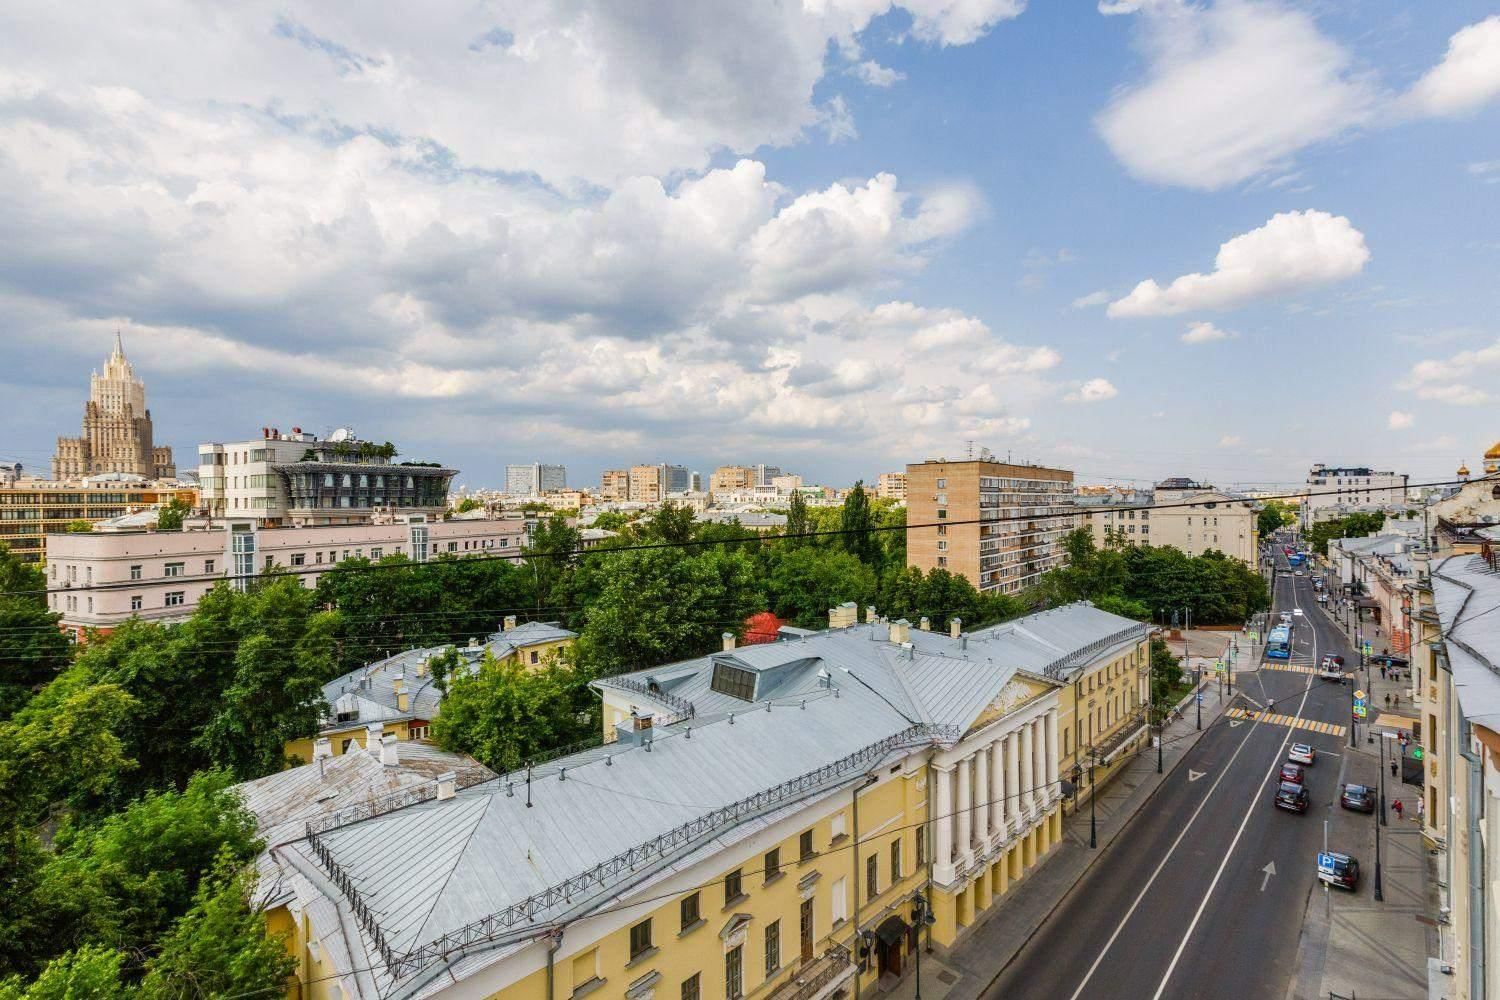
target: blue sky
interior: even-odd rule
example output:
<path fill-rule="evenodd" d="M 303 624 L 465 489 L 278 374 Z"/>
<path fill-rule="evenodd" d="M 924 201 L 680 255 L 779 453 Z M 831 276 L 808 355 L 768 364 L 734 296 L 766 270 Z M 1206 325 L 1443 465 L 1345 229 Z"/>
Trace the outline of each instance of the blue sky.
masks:
<path fill-rule="evenodd" d="M 837 483 L 977 445 L 1070 468 L 1093 480 L 1193 475 L 1227 483 L 1299 480 L 1309 462 L 1376 464 L 1439 479 L 1495 439 L 1500 235 L 1500 19 L 1493 4 L 1340 2 L 1026 4 L 1018 0 L 808 0 L 802 5 L 436 4 L 420 23 L 354 6 L 246 4 L 219 15 L 159 0 L 126 24 L 89 9 L 17 6 L 0 13 L 0 335 L 9 363 L 0 374 L 0 456 L 44 467 L 55 435 L 76 433 L 88 369 L 101 362 L 117 325 L 148 387 L 159 434 L 186 458 L 199 440 L 240 438 L 264 425 L 322 430 L 340 425 L 465 469 L 461 482 L 495 484 L 506 461 L 564 461 L 574 482 L 596 481 L 599 468 L 637 462 L 771 462 Z"/>

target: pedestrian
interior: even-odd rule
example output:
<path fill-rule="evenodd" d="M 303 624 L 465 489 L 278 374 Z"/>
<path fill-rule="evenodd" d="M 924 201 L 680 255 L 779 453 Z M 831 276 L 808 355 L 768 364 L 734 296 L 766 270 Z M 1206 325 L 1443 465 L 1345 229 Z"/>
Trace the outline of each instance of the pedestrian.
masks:
<path fill-rule="evenodd" d="M 1388 691 L 1385 695 L 1385 705 L 1388 709 L 1391 705 L 1391 696 Z"/>
<path fill-rule="evenodd" d="M 1390 761 L 1389 766 L 1393 780 L 1397 777 L 1398 761 L 1394 756 Z"/>
<path fill-rule="evenodd" d="M 1421 824 L 1425 815 L 1425 799 L 1419 798 L 1416 804 L 1416 818 L 1420 825 Z"/>
<path fill-rule="evenodd" d="M 1387 679 L 1387 669 L 1383 664 L 1380 669 L 1381 673 L 1382 679 Z"/>
<path fill-rule="evenodd" d="M 1396 814 L 1398 819 L 1399 820 L 1403 818 L 1403 803 L 1398 799 L 1392 803 L 1392 807 Z"/>

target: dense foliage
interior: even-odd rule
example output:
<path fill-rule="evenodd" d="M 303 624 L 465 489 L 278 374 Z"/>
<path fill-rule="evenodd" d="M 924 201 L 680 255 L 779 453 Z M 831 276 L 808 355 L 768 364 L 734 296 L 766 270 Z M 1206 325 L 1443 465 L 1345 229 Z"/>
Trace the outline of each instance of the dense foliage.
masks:
<path fill-rule="evenodd" d="M 1381 530 L 1385 522 L 1385 514 L 1357 512 L 1327 521 L 1320 521 L 1312 525 L 1306 535 L 1307 544 L 1317 553 L 1326 555 L 1329 541 L 1339 538 L 1356 538 L 1365 537 Z"/>
<path fill-rule="evenodd" d="M 1257 533 L 1262 538 L 1266 538 L 1280 528 L 1294 524 L 1297 518 L 1295 508 L 1286 503 L 1274 499 L 1264 501 L 1257 520 Z"/>
<path fill-rule="evenodd" d="M 178 531 L 182 529 L 184 519 L 191 511 L 191 505 L 186 501 L 179 498 L 173 498 L 169 503 L 160 507 L 158 511 L 157 526 L 158 530 L 167 531 Z"/>
<path fill-rule="evenodd" d="M 42 687 L 69 664 L 72 652 L 69 642 L 57 625 L 60 616 L 49 612 L 45 598 L 46 578 L 40 566 L 23 562 L 0 543 L 0 720 L 7 718 L 22 706 Z"/>

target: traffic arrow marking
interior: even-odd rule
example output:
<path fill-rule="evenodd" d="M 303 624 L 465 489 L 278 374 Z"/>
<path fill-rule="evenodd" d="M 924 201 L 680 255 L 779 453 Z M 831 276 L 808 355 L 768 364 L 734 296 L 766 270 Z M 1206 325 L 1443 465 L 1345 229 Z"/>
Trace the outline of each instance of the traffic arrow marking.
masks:
<path fill-rule="evenodd" d="M 1197 781 L 1205 776 L 1207 772 L 1199 772 L 1190 768 L 1188 774 L 1188 780 L 1191 782 Z"/>
<path fill-rule="evenodd" d="M 1242 724 L 1242 720 L 1231 720 L 1229 724 L 1233 728 L 1237 727 Z"/>
<path fill-rule="evenodd" d="M 1262 885 L 1260 891 L 1264 892 L 1271 877 L 1276 874 L 1276 869 L 1273 861 L 1267 864 L 1262 870 L 1264 874 Z"/>

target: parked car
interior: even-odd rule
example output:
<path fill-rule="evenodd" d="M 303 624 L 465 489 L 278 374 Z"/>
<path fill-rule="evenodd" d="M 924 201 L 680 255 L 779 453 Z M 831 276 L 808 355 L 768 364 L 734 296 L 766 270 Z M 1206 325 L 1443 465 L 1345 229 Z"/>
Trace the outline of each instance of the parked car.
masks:
<path fill-rule="evenodd" d="M 1280 808 L 1300 813 L 1305 813 L 1309 805 L 1309 796 L 1303 785 L 1288 782 L 1281 782 L 1278 787 L 1275 797 L 1275 805 Z"/>
<path fill-rule="evenodd" d="M 1289 761 L 1304 765 L 1312 765 L 1315 760 L 1315 752 L 1310 745 L 1303 743 L 1293 743 L 1288 752 Z"/>
<path fill-rule="evenodd" d="M 1296 763 L 1287 762 L 1282 765 L 1280 776 L 1280 781 L 1284 783 L 1293 783 L 1299 785 L 1304 784 L 1304 772 L 1302 766 Z"/>
<path fill-rule="evenodd" d="M 1365 813 L 1373 813 L 1376 805 L 1376 793 L 1374 788 L 1358 784 L 1346 784 L 1341 787 L 1340 803 L 1341 807 L 1353 811 Z"/>
<path fill-rule="evenodd" d="M 1294 577 L 1304 577 L 1304 572 L 1300 569 L 1294 571 Z"/>
<path fill-rule="evenodd" d="M 1359 865 L 1356 859 L 1346 854 L 1335 852 L 1329 852 L 1320 856 L 1316 875 L 1320 881 L 1351 890 L 1357 890 L 1359 875 Z"/>
<path fill-rule="evenodd" d="M 1318 674 L 1320 678 L 1337 681 L 1341 683 L 1348 679 L 1343 667 L 1344 660 L 1341 656 L 1331 654 L 1323 657 L 1320 663 Z"/>

